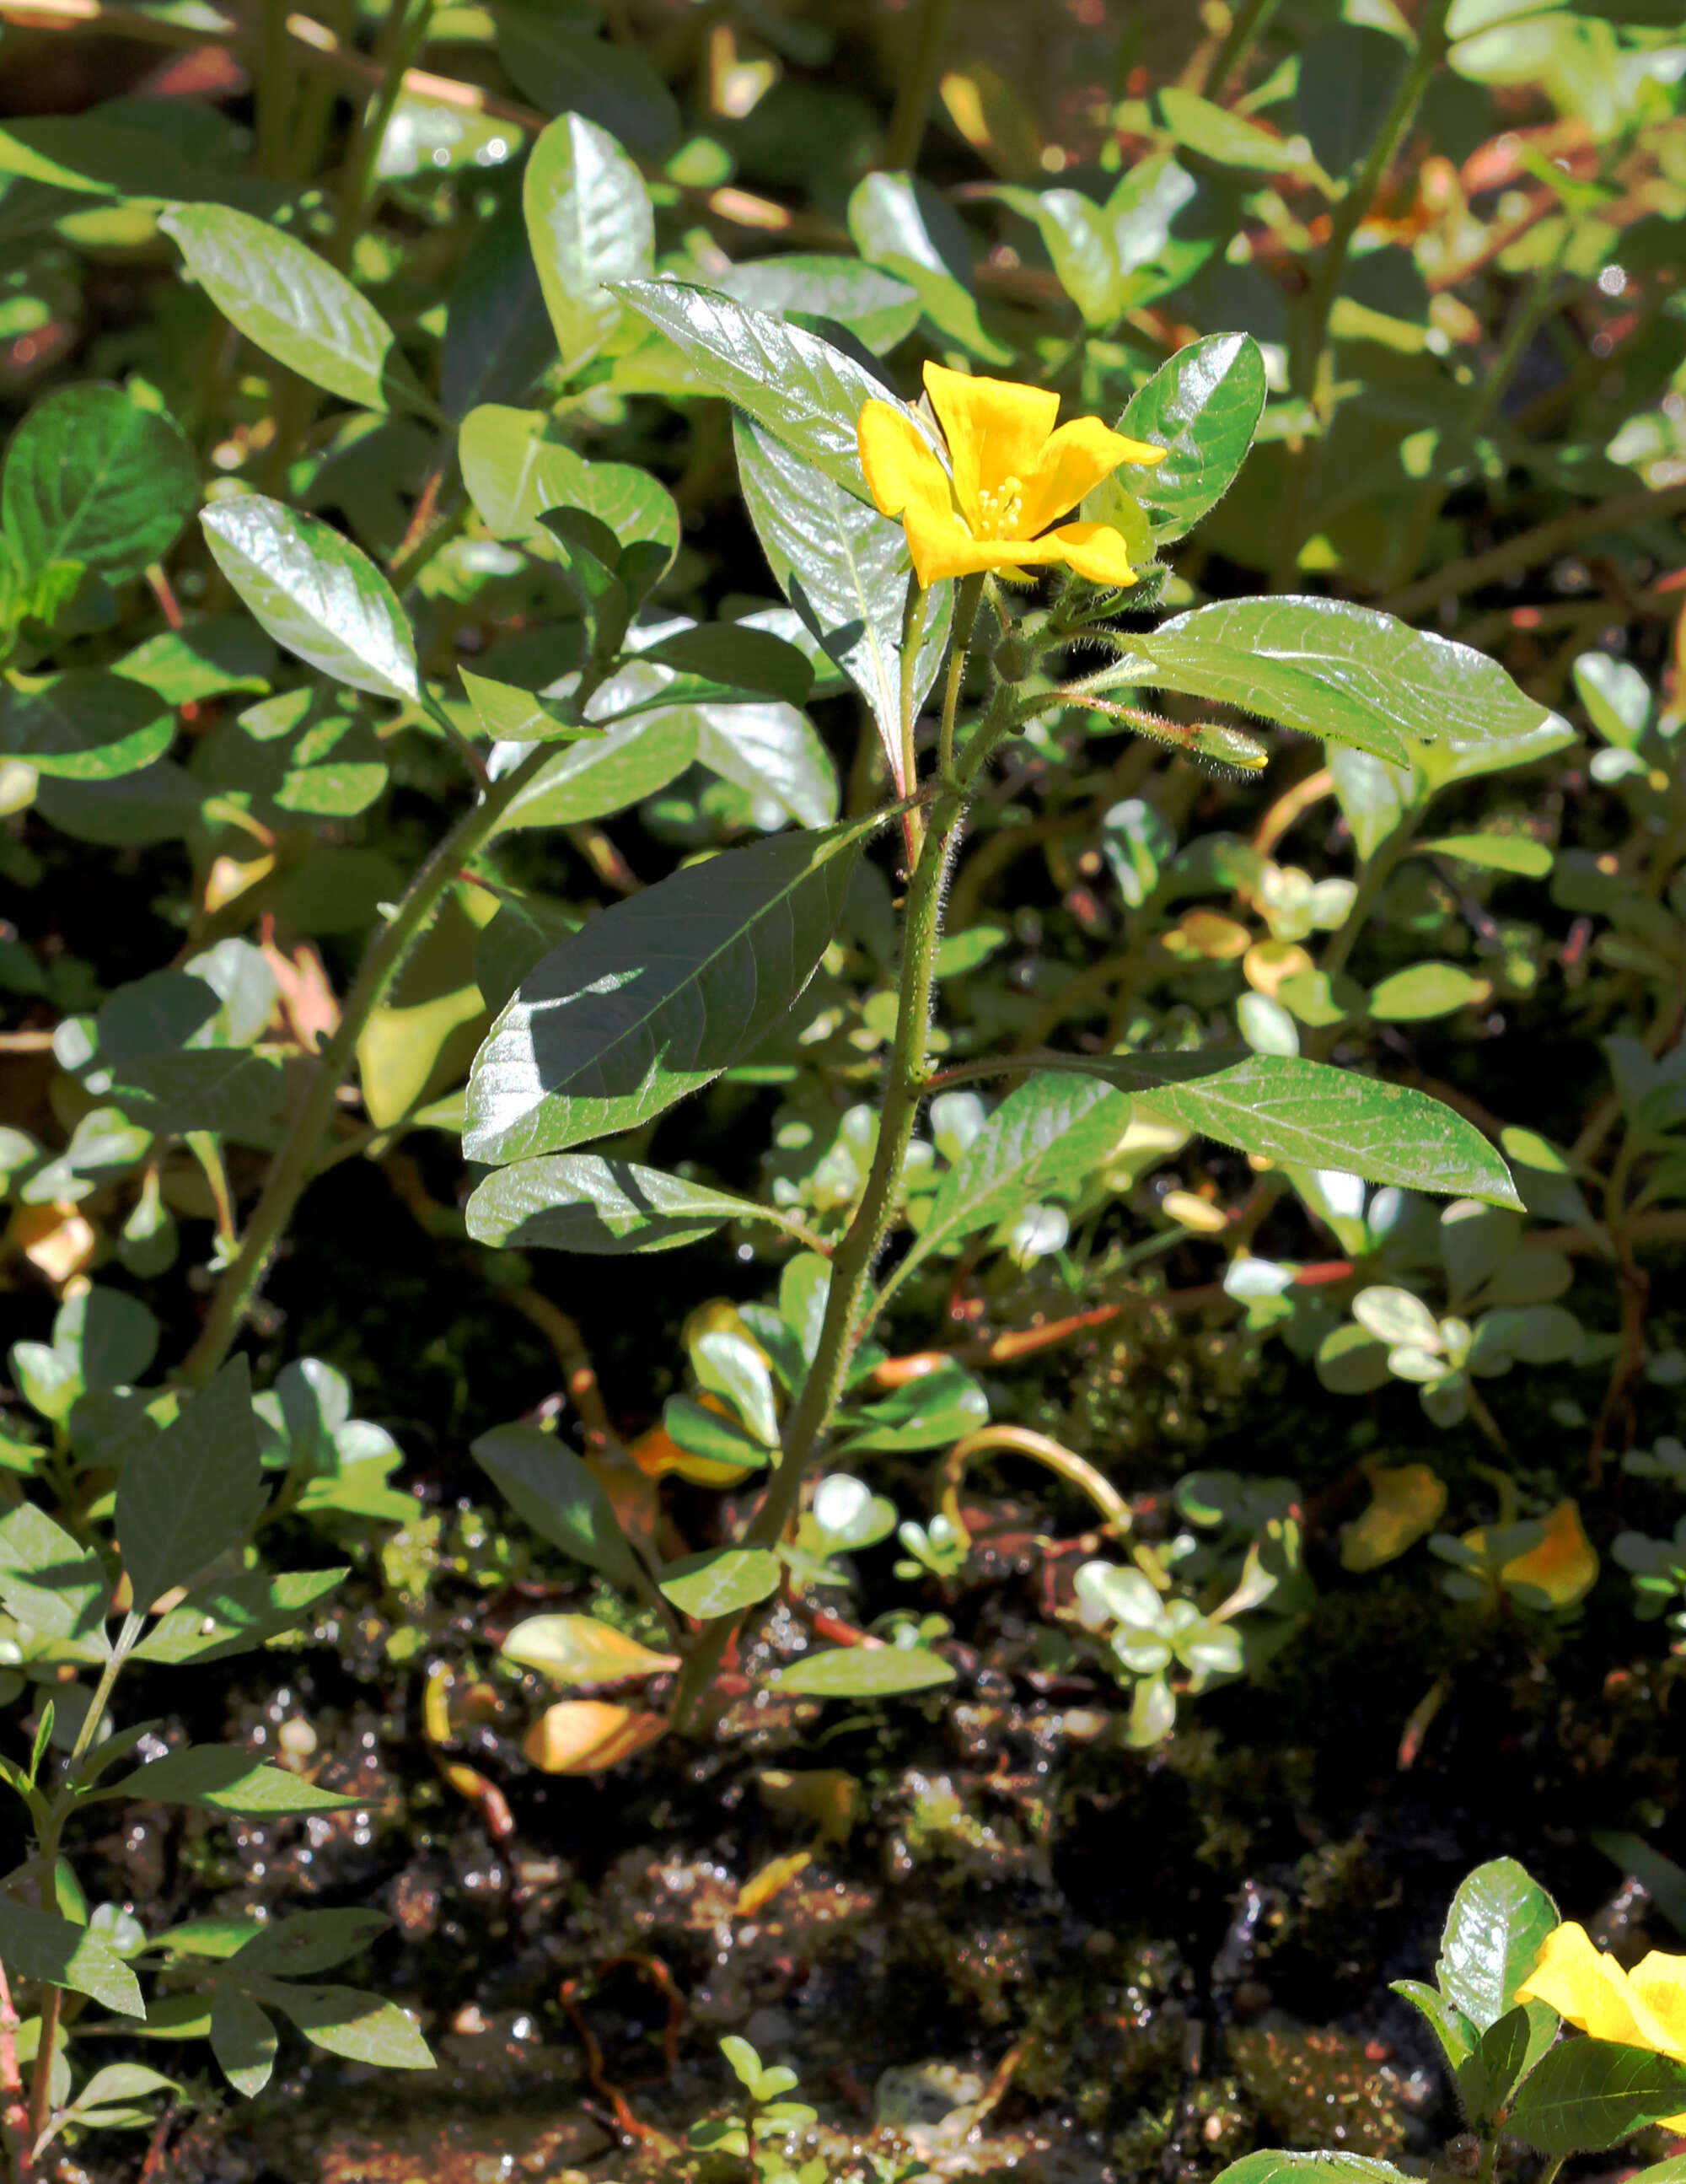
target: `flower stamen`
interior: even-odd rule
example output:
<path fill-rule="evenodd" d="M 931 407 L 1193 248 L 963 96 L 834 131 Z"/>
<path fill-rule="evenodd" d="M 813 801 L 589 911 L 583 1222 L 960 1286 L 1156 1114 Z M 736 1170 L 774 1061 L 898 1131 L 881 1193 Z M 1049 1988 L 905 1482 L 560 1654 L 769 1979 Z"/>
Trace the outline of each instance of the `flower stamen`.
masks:
<path fill-rule="evenodd" d="M 1023 482 L 1016 475 L 1005 476 L 998 490 L 979 487 L 977 493 L 977 518 L 973 535 L 984 539 L 994 539 L 1015 536 L 1023 517 Z"/>

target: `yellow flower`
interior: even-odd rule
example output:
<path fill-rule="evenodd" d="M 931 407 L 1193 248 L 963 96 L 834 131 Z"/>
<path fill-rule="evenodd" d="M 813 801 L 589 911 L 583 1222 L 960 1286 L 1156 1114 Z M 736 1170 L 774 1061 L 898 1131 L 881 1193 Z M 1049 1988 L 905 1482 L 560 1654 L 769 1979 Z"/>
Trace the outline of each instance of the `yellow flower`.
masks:
<path fill-rule="evenodd" d="M 943 578 L 993 570 L 1013 577 L 1029 565 L 1063 563 L 1092 582 L 1121 588 L 1136 582 L 1123 537 L 1107 523 L 1074 521 L 1049 529 L 1122 463 L 1152 464 L 1163 460 L 1166 450 L 1121 436 L 1090 417 L 1054 429 L 1060 400 L 1053 392 L 955 372 L 926 363 L 924 381 L 946 438 L 953 464 L 953 481 L 907 410 L 888 402 L 866 402 L 859 421 L 860 453 L 867 483 L 881 511 L 904 521 L 915 571 L 923 588 Z"/>
<path fill-rule="evenodd" d="M 1528 1979 L 1516 1991 L 1518 2002 L 1536 1999 L 1545 2002 L 1571 2024 L 1595 2038 L 1639 2048 L 1686 2064 L 1686 1957 L 1651 1951 L 1629 1972 L 1595 1948 L 1580 1925 L 1566 1922 L 1549 1935 Z M 1686 2131 L 1686 2114 L 1663 2120 L 1663 2128 Z"/>
<path fill-rule="evenodd" d="M 1503 1584 L 1544 1595 L 1552 1607 L 1561 1608 L 1574 1605 L 1590 1590 L 1599 1574 L 1599 1558 L 1585 1535 L 1576 1502 L 1566 1498 L 1545 1514 L 1546 1536 L 1537 1546 L 1503 1563 L 1498 1574 Z M 1479 1554 L 1485 1551 L 1485 1529 L 1477 1529 L 1465 1535 L 1464 1543 Z"/>

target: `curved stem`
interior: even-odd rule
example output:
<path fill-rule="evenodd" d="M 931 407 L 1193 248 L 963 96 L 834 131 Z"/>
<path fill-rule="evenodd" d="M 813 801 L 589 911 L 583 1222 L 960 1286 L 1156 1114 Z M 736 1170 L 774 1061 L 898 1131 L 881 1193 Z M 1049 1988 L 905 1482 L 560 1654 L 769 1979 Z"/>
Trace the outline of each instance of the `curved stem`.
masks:
<path fill-rule="evenodd" d="M 181 1379 L 200 1386 L 218 1370 L 254 1300 L 264 1270 L 314 1173 L 335 1111 L 339 1088 L 349 1072 L 361 1034 L 464 864 L 478 854 L 509 805 L 550 755 L 547 746 L 539 744 L 510 772 L 495 783 L 446 835 L 415 878 L 392 918 L 370 944 L 347 1000 L 339 1027 L 321 1055 L 314 1077 L 274 1159 L 236 1256 L 222 1276 L 203 1329 L 181 1368 Z"/>

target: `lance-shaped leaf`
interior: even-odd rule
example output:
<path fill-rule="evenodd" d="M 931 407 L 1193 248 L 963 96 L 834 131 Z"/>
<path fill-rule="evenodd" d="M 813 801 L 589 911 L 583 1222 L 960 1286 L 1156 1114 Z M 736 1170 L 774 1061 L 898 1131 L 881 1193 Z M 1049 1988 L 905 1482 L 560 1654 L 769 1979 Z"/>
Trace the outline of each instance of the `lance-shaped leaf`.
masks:
<path fill-rule="evenodd" d="M 470 1084 L 464 1144 L 467 1158 L 493 1163 L 559 1150 L 645 1122 L 743 1058 L 782 1019 L 809 981 L 840 919 L 848 883 L 863 844 L 879 822 L 872 819 L 723 852 L 616 905 L 547 956 L 506 1006 L 478 1055 Z"/>
<path fill-rule="evenodd" d="M 619 283 L 615 293 L 680 349 L 712 391 L 734 403 L 853 496 L 871 503 L 858 453 L 858 420 L 865 401 L 893 399 L 885 384 L 826 340 L 761 312 L 752 311 L 721 294 L 671 281 L 633 281 Z"/>
<path fill-rule="evenodd" d="M 189 1402 L 170 1427 L 130 1452 L 120 1477 L 116 1506 L 116 1532 L 137 1608 L 142 1609 L 241 1540 L 264 1500 L 247 1359 L 237 1355 Z"/>
<path fill-rule="evenodd" d="M 1268 391 L 1262 357 L 1256 342 L 1247 333 L 1210 335 L 1178 350 L 1134 396 L 1118 422 L 1120 432 L 1169 450 L 1163 464 L 1131 474 L 1132 490 L 1153 513 L 1156 538 L 1167 542 L 1183 536 L 1227 492 L 1249 448 Z"/>
<path fill-rule="evenodd" d="M 678 1668 L 677 1656 L 656 1652 L 593 1615 L 551 1614 L 526 1618 L 509 1631 L 498 1649 L 504 1659 L 538 1670 L 564 1685 L 606 1685 L 646 1678 Z"/>
<path fill-rule="evenodd" d="M 902 526 L 843 488 L 832 476 L 748 417 L 735 419 L 735 440 L 744 500 L 776 582 L 830 659 L 847 674 L 871 710 L 893 777 L 902 788 L 902 638 L 910 575 Z M 932 588 L 911 693 L 915 716 L 943 662 L 952 618 L 953 586 L 945 581 Z"/>
<path fill-rule="evenodd" d="M 204 1663 L 253 1649 L 299 1623 L 307 1609 L 334 1589 L 349 1571 L 343 1566 L 320 1570 L 285 1573 L 272 1577 L 255 1571 L 210 1582 L 161 1618 L 135 1651 L 135 1658 L 175 1663 L 191 1660 Z"/>
<path fill-rule="evenodd" d="M 952 1682 L 955 1673 L 950 1663 L 930 1649 L 916 1646 L 839 1647 L 810 1654 L 779 1670 L 772 1680 L 773 1687 L 782 1693 L 822 1698 L 875 1698 L 898 1696 Z"/>
<path fill-rule="evenodd" d="M 528 235 L 545 303 L 565 364 L 577 367 L 600 349 L 620 320 L 622 308 L 607 285 L 652 271 L 654 265 L 654 213 L 641 174 L 610 133 L 578 114 L 563 114 L 541 133 L 527 163 L 523 194 Z"/>
<path fill-rule="evenodd" d="M 133 1973 L 109 1944 L 88 1928 L 57 1915 L 0 1899 L 0 1958 L 13 1974 L 86 1995 L 110 2009 L 142 2019 L 146 2014 L 140 1988 Z"/>
<path fill-rule="evenodd" d="M 325 521 L 253 493 L 219 500 L 203 512 L 201 519 L 213 556 L 252 613 L 277 643 L 347 686 L 386 698 L 415 700 L 420 694 L 413 635 L 392 588 L 370 560 Z"/>
<path fill-rule="evenodd" d="M 177 203 L 160 217 L 159 226 L 177 242 L 187 269 L 231 322 L 265 353 L 314 384 L 367 410 L 386 411 L 394 400 L 426 412 L 431 410 L 386 320 L 348 278 L 298 237 L 226 204 Z"/>
<path fill-rule="evenodd" d="M 1506 2129 L 1550 2155 L 1600 2151 L 1618 2145 L 1640 2128 L 1686 2113 L 1686 2064 L 1661 2055 L 1608 2042 L 1587 2038 L 1566 2041 L 1543 2056 L 1522 2083 L 1506 2117 Z"/>
<path fill-rule="evenodd" d="M 392 2069 L 432 2070 L 436 2061 L 417 2027 L 397 2004 L 365 1992 L 339 1986 L 310 1986 L 270 1979 L 259 1989 L 262 2000 L 284 2014 L 317 2046 L 351 2059 Z"/>
<path fill-rule="evenodd" d="M 264 2012 L 248 1995 L 225 1983 L 219 1982 L 213 1997 L 209 2034 L 214 2055 L 227 2079 L 243 2097 L 253 2099 L 267 2085 L 273 2070 L 278 2042 L 274 2025 Z"/>
<path fill-rule="evenodd" d="M 699 1240 L 733 1220 L 757 1220 L 787 1229 L 791 1224 L 781 1211 L 654 1169 L 587 1153 L 521 1160 L 486 1178 L 473 1192 L 465 1212 L 470 1234 L 479 1241 L 504 1248 L 550 1247 L 599 1256 L 675 1249 Z"/>
<path fill-rule="evenodd" d="M 778 1589 L 782 1570 L 777 1557 L 765 1549 L 728 1546 L 713 1549 L 664 1566 L 659 1580 L 660 1591 L 685 1613 L 703 1621 L 737 1613 L 771 1596 Z"/>
<path fill-rule="evenodd" d="M 254 1762 L 250 1753 L 234 1747 L 202 1746 L 186 1747 L 151 1763 L 96 1795 L 97 1799 L 182 1804 L 225 1813 L 276 1817 L 353 1808 L 364 1800 L 326 1791 L 286 1769 Z"/>
<path fill-rule="evenodd" d="M 1497 662 L 1469 648 L 1368 609 L 1322 598 L 1291 596 L 1223 601 L 1182 615 L 1132 643 L 1155 664 L 1139 679 L 1223 702 L 1400 765 L 1410 763 L 1411 744 L 1433 745 L 1444 738 L 1496 746 L 1533 733 L 1550 721 L 1546 709 L 1524 695 Z"/>
<path fill-rule="evenodd" d="M 170 551 L 199 495 L 197 465 L 188 443 L 171 418 L 140 407 L 117 387 L 86 384 L 50 393 L 32 408 L 11 441 L 0 486 L 0 526 L 18 555 L 26 579 L 32 582 L 55 563 L 80 563 L 115 582 L 138 574 Z"/>
<path fill-rule="evenodd" d="M 538 1535 L 626 1591 L 638 1590 L 643 1575 L 603 1487 L 581 1457 L 555 1436 L 520 1424 L 495 1428 L 471 1444 L 471 1452 L 510 1505 Z"/>
<path fill-rule="evenodd" d="M 1012 362 L 1013 351 L 995 341 L 982 326 L 971 289 L 971 245 L 959 217 L 933 187 L 909 174 L 877 172 L 865 176 L 851 195 L 846 213 L 849 231 L 864 259 L 897 276 L 915 291 L 924 312 L 938 331 L 986 360 L 999 365 Z"/>
<path fill-rule="evenodd" d="M 1139 1102 L 1185 1128 L 1272 1162 L 1347 1172 L 1376 1182 L 1521 1208 L 1521 1202 L 1504 1162 L 1473 1124 L 1425 1094 L 1298 1057 L 1157 1053 L 1085 1058 L 1044 1056 L 1048 1065 L 1082 1070 L 1139 1096 Z"/>
<path fill-rule="evenodd" d="M 452 287 L 440 364 L 442 400 L 448 416 L 462 421 L 478 404 L 520 398 L 557 353 L 526 232 L 522 207 L 509 200 L 486 223 L 466 250 Z"/>
<path fill-rule="evenodd" d="M 946 1173 L 904 1264 L 911 1265 L 960 1239 L 1014 1217 L 1027 1206 L 1073 1192 L 1116 1148 L 1130 1120 L 1130 1100 L 1099 1078 L 1084 1083 L 1064 1073 L 1051 1072 L 1030 1078 L 1002 1102 Z"/>

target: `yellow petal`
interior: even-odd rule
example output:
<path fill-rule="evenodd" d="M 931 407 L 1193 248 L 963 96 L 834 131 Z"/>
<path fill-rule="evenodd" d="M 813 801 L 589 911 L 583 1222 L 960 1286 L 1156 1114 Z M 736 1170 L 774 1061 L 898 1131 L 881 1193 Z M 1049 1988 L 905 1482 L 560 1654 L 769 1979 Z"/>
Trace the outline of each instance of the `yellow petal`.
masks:
<path fill-rule="evenodd" d="M 1531 1974 L 1516 1992 L 1518 2002 L 1538 1998 L 1555 2008 L 1566 2021 L 1595 2037 L 1661 2053 L 1669 2053 L 1667 2032 L 1616 1961 L 1596 1950 L 1581 1925 L 1566 1922 L 1549 1935 Z"/>
<path fill-rule="evenodd" d="M 954 497 L 968 521 L 978 528 L 980 491 L 999 495 L 1007 478 L 1018 479 L 1021 489 L 1029 484 L 1058 415 L 1059 396 L 1051 391 L 951 371 L 926 362 L 923 379 L 946 437 L 953 463 Z M 1021 532 L 1040 528 L 1041 525 L 1021 525 Z"/>
<path fill-rule="evenodd" d="M 1664 2031 L 1668 2044 L 1662 2051 L 1677 2061 L 1686 2062 L 1686 1956 L 1652 1951 L 1636 1965 L 1629 1975 L 1632 1988 Z"/>
<path fill-rule="evenodd" d="M 1058 556 L 1037 556 L 1019 540 L 978 540 L 951 506 L 938 510 L 909 506 L 904 519 L 911 558 L 921 586 L 927 588 L 945 578 L 992 570 L 1007 573 L 1027 557 L 1046 560 Z"/>
<path fill-rule="evenodd" d="M 1077 574 L 1095 583 L 1120 588 L 1135 584 L 1136 573 L 1129 560 L 1127 543 L 1110 526 L 1082 521 L 1066 525 L 1017 552 L 1020 560 L 1062 560 Z M 1058 552 L 1044 552 L 1040 549 L 1057 546 Z"/>
<path fill-rule="evenodd" d="M 1503 1564 L 1500 1577 L 1507 1585 L 1529 1587 L 1545 1596 L 1554 1607 L 1571 1607 L 1589 1591 L 1599 1574 L 1599 1558 L 1584 1535 L 1577 1503 L 1566 1498 L 1546 1516 L 1547 1536 L 1539 1546 Z"/>
<path fill-rule="evenodd" d="M 1031 472 L 1024 476 L 1021 529 L 1034 536 L 1071 510 L 1123 462 L 1163 459 L 1163 451 L 1117 434 L 1091 416 L 1070 422 L 1056 430 L 1043 445 Z"/>
<path fill-rule="evenodd" d="M 905 409 L 873 399 L 864 405 L 858 423 L 858 446 L 866 482 L 881 512 L 893 517 L 916 511 L 926 516 L 952 513 L 953 503 L 949 482 L 939 459 Z"/>

